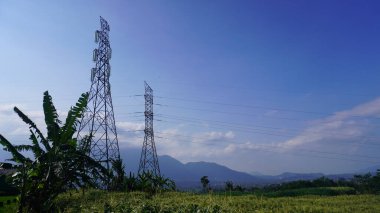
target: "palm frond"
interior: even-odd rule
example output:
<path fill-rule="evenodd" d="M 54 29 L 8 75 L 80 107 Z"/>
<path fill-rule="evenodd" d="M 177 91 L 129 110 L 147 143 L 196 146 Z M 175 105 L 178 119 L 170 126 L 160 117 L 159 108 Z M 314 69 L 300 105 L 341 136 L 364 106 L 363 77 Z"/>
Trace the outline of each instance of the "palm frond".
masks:
<path fill-rule="evenodd" d="M 32 130 L 30 130 L 31 134 L 30 136 L 30 140 L 32 141 L 33 146 L 33 150 L 35 157 L 36 158 L 37 158 L 46 152 L 39 146 L 39 144 L 38 140 L 36 136 Z"/>
<path fill-rule="evenodd" d="M 8 151 L 12 154 L 13 158 L 12 160 L 18 163 L 23 163 L 27 161 L 28 159 L 19 152 L 16 147 L 12 145 L 9 141 L 0 134 L 0 144 L 1 144 L 6 147 Z"/>
<path fill-rule="evenodd" d="M 79 150 L 84 153 L 89 153 L 90 151 L 91 143 L 93 136 L 91 132 L 90 135 L 85 135 L 79 142 L 78 150 Z"/>
<path fill-rule="evenodd" d="M 22 152 L 23 151 L 29 151 L 33 150 L 33 146 L 31 145 L 14 145 L 15 149 Z"/>
<path fill-rule="evenodd" d="M 43 106 L 45 118 L 45 122 L 47 126 L 48 133 L 48 139 L 57 142 L 59 138 L 59 124 L 62 122 L 57 118 L 59 117 L 56 109 L 52 101 L 52 97 L 49 95 L 48 91 L 45 91 L 44 94 L 43 102 Z"/>
<path fill-rule="evenodd" d="M 86 165 L 86 167 L 90 168 L 94 168 L 93 172 L 95 172 L 95 174 L 102 176 L 100 177 L 104 176 L 101 174 L 108 174 L 108 171 L 102 164 L 81 151 L 76 151 L 75 153 L 81 161 L 82 162 Z"/>
<path fill-rule="evenodd" d="M 64 142 L 67 139 L 72 137 L 76 130 L 77 125 L 83 114 L 87 106 L 88 99 L 89 95 L 88 93 L 83 93 L 78 100 L 75 106 L 70 109 L 67 116 L 66 121 L 64 125 L 61 130 L 62 138 Z"/>
<path fill-rule="evenodd" d="M 29 125 L 30 129 L 32 129 L 36 132 L 38 136 L 41 140 L 41 143 L 45 146 L 46 150 L 50 150 L 51 148 L 48 142 L 45 138 L 41 131 L 37 128 L 36 124 L 32 121 L 20 110 L 16 107 L 14 107 L 14 110 L 23 121 Z"/>

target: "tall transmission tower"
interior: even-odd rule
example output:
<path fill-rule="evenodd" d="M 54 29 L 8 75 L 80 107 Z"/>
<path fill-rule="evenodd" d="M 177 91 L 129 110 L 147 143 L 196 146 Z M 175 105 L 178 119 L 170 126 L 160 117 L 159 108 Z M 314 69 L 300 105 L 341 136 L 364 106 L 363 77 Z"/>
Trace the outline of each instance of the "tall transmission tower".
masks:
<path fill-rule="evenodd" d="M 109 35 L 110 28 L 106 20 L 101 17 L 100 18 L 101 29 L 95 31 L 95 42 L 98 43 L 98 48 L 93 50 L 93 60 L 95 64 L 95 67 L 91 69 L 91 85 L 88 104 L 79 127 L 78 134 L 78 141 L 91 134 L 93 136 L 89 146 L 90 148 L 89 152 L 90 156 L 107 168 L 108 170 L 112 168 L 112 159 L 120 159 L 119 149 L 111 94 L 111 88 L 109 80 L 111 67 L 109 61 L 110 60 L 112 51 L 110 46 Z"/>
<path fill-rule="evenodd" d="M 156 149 L 154 140 L 153 121 L 153 91 L 149 85 L 144 81 L 145 89 L 145 96 L 144 94 L 145 100 L 145 128 L 144 132 L 145 134 L 142 149 L 139 167 L 138 173 L 140 174 L 148 172 L 151 172 L 153 175 L 160 176 L 160 171 L 159 166 Z"/>

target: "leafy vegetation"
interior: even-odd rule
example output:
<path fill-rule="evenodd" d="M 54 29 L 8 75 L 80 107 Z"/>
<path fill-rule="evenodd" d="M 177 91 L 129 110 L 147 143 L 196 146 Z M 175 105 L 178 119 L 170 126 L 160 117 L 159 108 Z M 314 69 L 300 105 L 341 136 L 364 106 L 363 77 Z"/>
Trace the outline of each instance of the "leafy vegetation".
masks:
<path fill-rule="evenodd" d="M 355 187 L 359 192 L 364 193 L 371 193 L 380 194 L 380 170 L 377 170 L 377 171 L 376 175 L 372 176 L 371 173 L 369 173 L 362 175 L 355 175 L 353 181 Z"/>
<path fill-rule="evenodd" d="M 31 145 L 27 144 L 19 145 L 13 145 L 4 137 L 0 134 L 0 142 L 13 156 L 12 160 L 17 166 L 17 172 L 13 175 L 13 179 L 20 192 L 19 205 L 18 212 L 44 212 L 53 210 L 53 201 L 59 194 L 70 189 L 75 189 L 85 185 L 89 185 L 95 187 L 97 178 L 104 178 L 108 171 L 100 164 L 86 154 L 88 152 L 91 135 L 87 137 L 79 144 L 74 135 L 77 126 L 87 104 L 88 94 L 82 94 L 75 106 L 70 109 L 67 115 L 65 124 L 61 125 L 57 112 L 53 104 L 52 99 L 48 92 L 44 92 L 43 107 L 47 129 L 47 136 L 43 135 L 41 130 L 22 111 L 15 107 L 14 110 L 25 123 L 29 125 Z M 31 151 L 34 156 L 33 160 L 23 155 L 20 151 Z"/>
<path fill-rule="evenodd" d="M 11 159 L 15 164 L 17 171 L 12 178 L 20 193 L 18 205 L 19 205 L 18 212 L 44 212 L 53 211 L 56 207 L 54 203 L 55 198 L 61 193 L 71 189 L 78 189 L 90 186 L 95 187 L 103 180 L 109 179 L 110 183 L 108 189 L 112 191 L 142 191 L 147 193 L 150 197 L 159 192 L 175 190 L 175 184 L 172 180 L 159 176 L 154 176 L 150 172 L 139 174 L 136 178 L 131 173 L 129 177 L 125 177 L 124 166 L 122 160 L 112 160 L 112 170 L 108 171 L 99 163 L 87 155 L 90 146 L 91 135 L 86 137 L 81 142 L 73 137 L 78 123 L 87 104 L 88 94 L 83 94 L 75 105 L 68 113 L 65 124 L 61 125 L 57 112 L 52 102 L 51 96 L 45 91 L 43 105 L 47 130 L 47 136 L 46 138 L 33 122 L 22 112 L 16 106 L 14 110 L 21 117 L 23 121 L 29 125 L 31 135 L 32 145 L 13 145 L 4 137 L 0 134 L 0 143 L 12 154 L 13 158 Z M 33 160 L 23 155 L 20 151 L 31 151 L 34 156 Z M 10 189 L 6 189 L 8 194 Z"/>
<path fill-rule="evenodd" d="M 113 160 L 112 163 L 113 171 L 117 174 L 111 178 L 110 190 L 113 191 L 129 191 L 127 192 L 140 191 L 147 192 L 151 196 L 157 193 L 165 191 L 176 191 L 176 186 L 174 181 L 170 179 L 163 176 L 158 176 L 149 171 L 140 174 L 136 177 L 135 175 L 131 173 L 127 177 L 125 174 L 125 167 L 121 159 Z M 112 177 L 113 173 L 110 174 Z"/>
<path fill-rule="evenodd" d="M 297 189 L 309 188 L 324 187 L 354 187 L 354 185 L 352 181 L 342 179 L 335 181 L 331 179 L 325 177 L 321 177 L 313 180 L 301 180 L 289 182 L 287 182 L 280 184 L 276 184 L 268 185 L 264 187 L 261 189 L 253 189 L 253 191 L 259 191 L 268 192 L 279 191 Z"/>
<path fill-rule="evenodd" d="M 113 172 L 110 172 L 111 180 L 109 188 L 109 190 L 114 191 L 125 191 L 127 187 L 126 188 L 125 175 L 125 167 L 123 163 L 122 159 L 115 159 L 117 160 L 112 160 L 112 168 Z M 116 175 L 113 174 L 115 171 Z"/>
<path fill-rule="evenodd" d="M 231 195 L 232 193 L 233 192 L 242 192 L 247 191 L 247 189 L 240 185 L 236 184 L 235 184 L 230 180 L 228 181 L 226 181 L 225 184 L 224 190 L 230 193 Z M 217 189 L 216 191 L 218 191 Z"/>
<path fill-rule="evenodd" d="M 19 192 L 17 188 L 12 184 L 12 180 L 11 176 L 7 175 L 0 175 L 0 196 L 9 195 L 15 195 L 19 194 Z"/>
<path fill-rule="evenodd" d="M 279 184 L 274 184 L 265 186 L 261 188 L 253 187 L 248 190 L 244 190 L 247 192 L 252 192 L 266 196 L 290 196 L 313 195 L 324 195 L 326 196 L 348 194 L 346 195 L 357 194 L 380 194 L 380 169 L 374 177 L 370 173 L 363 175 L 355 175 L 352 180 L 338 179 L 340 180 L 334 180 L 324 177 L 319 178 L 314 180 L 303 180 L 295 181 Z M 236 187 L 232 190 L 238 191 Z"/>
<path fill-rule="evenodd" d="M 154 175 L 150 172 L 147 172 L 140 174 L 136 177 L 132 174 L 129 175 L 129 177 L 125 178 L 125 181 L 126 191 L 130 192 L 137 191 L 145 192 L 150 196 L 152 196 L 157 193 L 169 191 L 174 191 L 176 190 L 176 186 L 174 181 L 168 178 L 166 178 L 162 176 L 158 176 Z"/>

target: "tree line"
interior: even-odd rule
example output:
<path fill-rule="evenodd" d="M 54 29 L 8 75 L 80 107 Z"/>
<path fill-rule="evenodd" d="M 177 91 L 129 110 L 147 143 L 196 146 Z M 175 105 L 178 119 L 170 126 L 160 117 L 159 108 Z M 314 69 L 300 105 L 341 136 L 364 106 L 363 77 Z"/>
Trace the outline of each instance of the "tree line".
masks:
<path fill-rule="evenodd" d="M 324 176 L 313 180 L 300 180 L 288 182 L 277 184 L 271 184 L 260 187 L 254 187 L 243 186 L 239 184 L 233 183 L 233 181 L 229 180 L 224 183 L 224 189 L 217 188 L 213 189 L 211 188 L 210 183 L 208 176 L 201 177 L 200 181 L 202 185 L 203 192 L 220 191 L 234 192 L 261 193 L 275 192 L 280 191 L 300 189 L 310 188 L 333 187 L 348 187 L 353 188 L 356 194 L 380 194 L 380 169 L 373 175 L 370 173 L 362 174 L 358 175 L 354 175 L 353 178 L 347 179 L 341 178 L 336 180 L 325 177 Z"/>

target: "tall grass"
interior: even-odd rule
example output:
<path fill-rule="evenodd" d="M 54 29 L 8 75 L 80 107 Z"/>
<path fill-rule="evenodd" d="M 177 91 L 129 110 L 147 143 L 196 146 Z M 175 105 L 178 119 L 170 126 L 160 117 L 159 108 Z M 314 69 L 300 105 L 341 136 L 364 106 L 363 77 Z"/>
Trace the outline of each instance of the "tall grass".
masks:
<path fill-rule="evenodd" d="M 56 202 L 62 212 L 216 212 L 313 212 L 380 212 L 380 196 L 376 195 L 351 195 L 329 196 L 318 196 L 314 195 L 295 197 L 281 197 L 271 198 L 263 196 L 252 195 L 232 196 L 228 195 L 198 194 L 179 192 L 169 192 L 158 194 L 152 197 L 147 197 L 146 194 L 140 192 L 126 193 L 110 193 L 102 191 L 92 190 L 82 195 L 81 193 L 73 192 L 61 195 Z"/>

